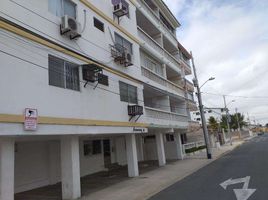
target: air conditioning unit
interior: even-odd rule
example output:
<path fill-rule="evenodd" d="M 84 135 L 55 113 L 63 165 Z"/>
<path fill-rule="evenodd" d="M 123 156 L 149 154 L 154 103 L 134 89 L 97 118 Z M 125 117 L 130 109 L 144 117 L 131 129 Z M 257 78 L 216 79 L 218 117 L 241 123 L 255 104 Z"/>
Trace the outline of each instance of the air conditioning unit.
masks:
<path fill-rule="evenodd" d="M 66 15 L 64 15 L 61 20 L 61 22 L 60 31 L 61 35 L 65 35 L 69 37 L 72 40 L 81 37 L 80 31 L 81 27 L 79 23 L 73 18 Z"/>
<path fill-rule="evenodd" d="M 132 62 L 132 55 L 129 53 L 124 53 L 125 59 L 125 66 L 127 67 L 133 65 Z"/>
<path fill-rule="evenodd" d="M 143 115 L 143 107 L 138 105 L 128 105 L 128 115 L 131 116 Z"/>
<path fill-rule="evenodd" d="M 118 3 L 119 4 L 114 4 L 114 12 L 113 12 L 115 16 L 120 17 L 121 17 L 128 14 L 129 12 L 128 4 L 124 1 L 123 0 Z"/>

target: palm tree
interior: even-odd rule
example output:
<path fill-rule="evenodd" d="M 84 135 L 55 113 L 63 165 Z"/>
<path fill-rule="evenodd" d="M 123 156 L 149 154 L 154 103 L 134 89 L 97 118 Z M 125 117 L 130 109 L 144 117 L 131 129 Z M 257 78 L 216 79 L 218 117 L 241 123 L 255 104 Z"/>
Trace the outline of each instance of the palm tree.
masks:
<path fill-rule="evenodd" d="M 216 119 L 212 116 L 210 116 L 210 118 L 208 120 L 209 124 L 208 125 L 209 129 L 213 132 L 216 132 L 218 129 L 218 123 Z"/>
<path fill-rule="evenodd" d="M 247 124 L 244 120 L 244 115 L 240 114 L 242 113 L 237 113 L 237 117 L 236 114 L 234 114 L 230 115 L 230 120 L 231 118 L 229 125 L 230 123 L 230 128 L 236 130 L 238 129 L 238 123 L 239 121 L 240 128 L 241 128 L 247 125 Z M 225 129 L 226 131 L 227 129 L 227 119 L 226 115 L 223 115 L 221 119 L 221 127 Z M 238 121 L 237 119 L 238 117 Z"/>

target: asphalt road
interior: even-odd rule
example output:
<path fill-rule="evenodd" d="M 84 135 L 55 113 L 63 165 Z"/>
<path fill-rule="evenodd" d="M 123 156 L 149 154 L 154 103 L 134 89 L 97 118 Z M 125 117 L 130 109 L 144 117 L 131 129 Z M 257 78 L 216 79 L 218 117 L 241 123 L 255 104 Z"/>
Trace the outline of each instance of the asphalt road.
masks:
<path fill-rule="evenodd" d="M 150 200 L 238 200 L 268 200 L 268 134 L 265 135 L 256 137 L 245 143 L 233 151 L 203 168 L 191 175 L 167 188 L 149 199 Z M 243 189 L 256 189 L 256 191 L 248 197 L 244 196 L 245 193 L 240 194 L 237 198 L 233 189 Z M 231 178 L 233 179 L 226 182 L 226 191 L 220 184 L 222 183 Z M 234 184 L 236 178 L 237 182 L 241 181 L 241 183 Z M 227 184 L 234 183 L 232 186 Z M 243 183 L 248 182 L 248 185 Z M 250 176 L 250 181 L 248 177 L 248 176 Z"/>

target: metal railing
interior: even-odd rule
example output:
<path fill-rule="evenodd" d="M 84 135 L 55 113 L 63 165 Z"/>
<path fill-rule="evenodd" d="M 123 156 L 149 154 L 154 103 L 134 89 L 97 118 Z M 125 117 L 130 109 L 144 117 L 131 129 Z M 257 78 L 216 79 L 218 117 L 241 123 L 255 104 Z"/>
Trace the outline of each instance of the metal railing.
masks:
<path fill-rule="evenodd" d="M 205 143 L 203 140 L 201 141 L 194 142 L 183 144 L 183 150 L 185 154 L 185 150 L 190 149 L 196 147 L 197 148 L 201 146 L 204 146 L 205 144 Z"/>

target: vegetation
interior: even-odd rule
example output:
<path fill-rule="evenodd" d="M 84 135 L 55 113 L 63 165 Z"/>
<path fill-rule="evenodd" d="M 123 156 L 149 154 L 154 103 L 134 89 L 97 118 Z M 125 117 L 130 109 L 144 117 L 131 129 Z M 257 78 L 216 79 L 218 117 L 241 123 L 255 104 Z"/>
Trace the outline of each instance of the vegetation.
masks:
<path fill-rule="evenodd" d="M 212 116 L 208 119 L 209 125 L 208 123 L 208 127 L 211 132 L 215 132 L 218 131 L 219 125 L 219 124 L 216 119 Z"/>
<path fill-rule="evenodd" d="M 186 148 L 185 153 L 192 153 L 206 148 L 206 147 L 204 144 L 203 146 L 190 148 L 191 149 L 187 149 Z"/>
<path fill-rule="evenodd" d="M 234 114 L 230 115 L 230 128 L 236 130 L 238 130 L 238 121 L 239 123 L 239 124 L 241 128 L 247 125 L 247 124 L 244 120 L 244 115 L 240 114 L 242 113 L 237 113 L 237 117 L 236 118 L 236 114 Z M 223 129 L 227 130 L 227 119 L 226 115 L 223 115 L 221 119 L 221 128 L 225 128 Z M 238 117 L 238 120 L 237 119 Z"/>

